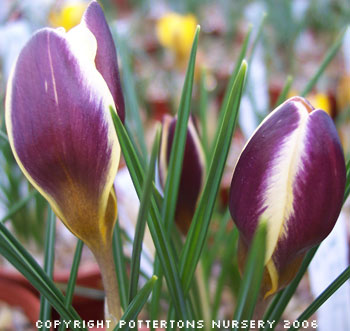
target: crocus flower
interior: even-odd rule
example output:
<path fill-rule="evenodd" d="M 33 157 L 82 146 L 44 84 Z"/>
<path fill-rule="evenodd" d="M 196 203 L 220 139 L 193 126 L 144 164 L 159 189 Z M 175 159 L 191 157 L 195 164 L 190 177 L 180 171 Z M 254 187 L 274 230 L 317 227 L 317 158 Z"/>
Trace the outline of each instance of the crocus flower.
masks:
<path fill-rule="evenodd" d="M 173 12 L 169 12 L 160 18 L 157 23 L 156 30 L 157 36 L 161 45 L 171 50 L 175 55 L 177 61 L 180 65 L 187 59 L 189 54 L 191 50 L 194 34 L 196 29 L 197 23 L 196 17 L 191 14 L 183 15 L 178 14 Z"/>
<path fill-rule="evenodd" d="M 87 7 L 87 3 L 84 1 L 66 1 L 61 8 L 54 8 L 49 16 L 49 20 L 52 26 L 57 27 L 63 27 L 68 30 L 79 24 L 82 17 Z"/>
<path fill-rule="evenodd" d="M 307 250 L 325 239 L 334 226 L 342 206 L 346 177 L 344 156 L 336 129 L 329 115 L 321 109 L 316 110 L 302 97 L 293 97 L 274 110 L 259 126 L 244 148 L 235 167 L 230 190 L 229 205 L 232 217 L 240 233 L 239 257 L 243 262 L 257 226 L 263 220 L 267 222 L 267 246 L 265 260 L 265 273 L 262 290 L 264 297 L 269 296 L 287 284 L 295 275 Z"/>
<path fill-rule="evenodd" d="M 88 7 L 80 24 L 66 33 L 63 28 L 56 29 L 46 28 L 35 33 L 20 53 L 8 83 L 6 98 L 6 124 L 11 147 L 18 164 L 28 179 L 48 201 L 56 214 L 74 234 L 85 242 L 93 252 L 101 266 L 105 287 L 116 289 L 112 273 L 104 270 L 114 261 L 110 249 L 117 210 L 113 183 L 118 167 L 120 155 L 120 148 L 108 107 L 114 106 L 122 118 L 124 117 L 124 104 L 119 79 L 116 53 L 112 37 L 102 10 L 97 2 L 93 0 Z"/>
<path fill-rule="evenodd" d="M 182 169 L 177 203 L 175 215 L 175 223 L 183 234 L 187 234 L 194 214 L 198 198 L 202 189 L 204 181 L 204 155 L 196 129 L 191 118 L 190 117 L 188 124 L 188 128 Z M 172 117 L 166 114 L 163 119 L 161 143 L 159 159 L 159 175 L 161 184 L 164 188 L 165 185 L 172 145 L 177 121 L 177 117 Z"/>

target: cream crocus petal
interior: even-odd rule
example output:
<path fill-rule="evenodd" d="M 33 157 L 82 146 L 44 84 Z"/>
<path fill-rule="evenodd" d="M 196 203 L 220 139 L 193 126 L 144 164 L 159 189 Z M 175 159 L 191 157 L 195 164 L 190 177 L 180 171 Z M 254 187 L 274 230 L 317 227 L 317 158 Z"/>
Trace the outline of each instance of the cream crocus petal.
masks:
<path fill-rule="evenodd" d="M 181 176 L 177 203 L 176 207 L 175 222 L 176 224 L 183 234 L 187 234 L 195 211 L 196 205 L 204 183 L 205 164 L 204 163 L 204 155 L 198 135 L 192 119 L 190 117 L 188 124 L 188 128 Z M 177 120 L 177 118 L 167 115 L 163 117 L 162 129 L 162 133 L 159 160 L 159 174 L 161 184 L 164 188 L 165 185 L 171 151 Z"/>
<path fill-rule="evenodd" d="M 231 184 L 229 205 L 232 217 L 240 232 L 241 252 L 248 249 L 258 223 L 262 220 L 267 221 L 267 248 L 265 262 L 269 285 L 264 293 L 266 297 L 275 292 L 293 278 L 306 251 L 323 240 L 330 232 L 334 226 L 341 209 L 346 177 L 344 156 L 336 129 L 330 117 L 322 110 L 316 110 L 302 97 L 293 97 L 274 110 L 260 125 L 245 146 L 236 165 Z"/>
<path fill-rule="evenodd" d="M 97 246 L 109 240 L 116 216 L 116 202 L 112 187 L 119 163 L 120 148 L 109 113 L 109 106 L 114 104 L 113 98 L 105 81 L 96 68 L 94 60 L 97 49 L 97 43 L 93 34 L 86 28 L 80 27 L 66 34 L 63 29 L 43 29 L 36 33 L 25 46 L 20 54 L 8 83 L 6 99 L 6 125 L 12 149 L 19 165 L 29 180 L 47 199 L 56 213 L 71 231 L 91 247 Z"/>

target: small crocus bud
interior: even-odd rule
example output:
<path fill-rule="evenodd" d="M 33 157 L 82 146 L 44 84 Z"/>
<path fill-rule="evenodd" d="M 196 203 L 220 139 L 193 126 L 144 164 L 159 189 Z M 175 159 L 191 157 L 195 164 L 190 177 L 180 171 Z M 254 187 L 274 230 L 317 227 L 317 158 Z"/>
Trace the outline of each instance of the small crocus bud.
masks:
<path fill-rule="evenodd" d="M 119 81 L 116 52 L 112 38 L 101 8 L 94 0 L 88 7 L 80 24 L 66 33 L 63 28 L 55 29 L 46 28 L 39 31 L 30 39 L 21 52 L 8 82 L 6 98 L 6 123 L 10 144 L 17 162 L 28 179 L 48 201 L 56 214 L 74 234 L 85 242 L 93 252 L 101 267 L 107 292 L 113 292 L 117 287 L 113 274 L 113 257 L 111 252 L 112 235 L 117 213 L 117 207 L 113 183 L 118 167 L 120 155 L 120 147 L 110 114 L 110 106 L 114 107 L 124 116 L 124 104 Z M 113 311 L 118 304 L 113 297 L 109 306 L 110 312 L 120 316 L 120 312 Z"/>
<path fill-rule="evenodd" d="M 204 155 L 198 135 L 192 120 L 190 117 L 188 124 L 188 128 L 182 169 L 177 203 L 175 217 L 175 223 L 184 235 L 188 232 L 195 210 L 198 198 L 201 192 L 203 186 L 205 170 Z M 163 187 L 165 186 L 167 172 L 175 130 L 177 119 L 178 118 L 165 115 L 163 119 L 161 143 L 159 159 L 159 172 L 160 182 Z"/>
<path fill-rule="evenodd" d="M 332 120 L 327 113 L 319 109 L 315 110 L 306 100 L 300 97 L 293 97 L 285 102 L 271 113 L 261 124 L 247 143 L 239 158 L 234 171 L 230 190 L 229 205 L 232 217 L 240 233 L 239 258 L 243 263 L 258 224 L 264 219 L 267 223 L 267 241 L 265 261 L 265 272 L 262 289 L 262 294 L 267 297 L 288 284 L 294 277 L 299 268 L 303 258 L 308 249 L 324 240 L 333 228 L 342 207 L 346 175 L 344 156 L 337 132 Z"/>

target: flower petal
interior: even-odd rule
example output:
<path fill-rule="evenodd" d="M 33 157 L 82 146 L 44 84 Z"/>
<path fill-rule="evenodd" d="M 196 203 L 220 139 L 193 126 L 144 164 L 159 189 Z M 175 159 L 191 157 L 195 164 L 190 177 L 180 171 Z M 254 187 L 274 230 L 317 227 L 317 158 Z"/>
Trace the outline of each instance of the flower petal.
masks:
<path fill-rule="evenodd" d="M 97 41 L 97 52 L 95 60 L 97 69 L 101 74 L 105 80 L 112 94 L 118 114 L 123 123 L 125 119 L 125 111 L 124 100 L 120 81 L 116 48 L 102 9 L 97 1 L 92 1 L 89 5 L 84 15 L 83 20 L 88 28 L 94 35 Z"/>
<path fill-rule="evenodd" d="M 119 161 L 120 149 L 109 113 L 109 106 L 114 103 L 112 96 L 105 82 L 92 61 L 96 47 L 96 42 L 92 34 L 88 32 L 81 37 L 89 45 L 85 47 L 91 54 L 84 58 L 72 45 L 68 35 L 61 30 L 43 29 L 36 33 L 22 50 L 8 84 L 6 99 L 6 124 L 12 149 L 19 165 L 29 180 L 48 200 L 56 213 L 73 233 L 85 241 L 92 242 L 98 237 L 96 233 L 105 232 L 104 224 L 99 224 L 96 219 L 104 219 Z"/>
<path fill-rule="evenodd" d="M 258 128 L 244 148 L 235 169 L 231 185 L 230 198 L 230 211 L 235 222 L 240 231 L 242 239 L 248 247 L 260 218 L 268 222 L 267 247 L 265 264 L 270 274 L 273 287 L 277 284 L 276 272 L 281 273 L 288 264 L 309 248 L 323 240 L 329 233 L 334 225 L 341 208 L 345 182 L 345 165 L 343 153 L 335 127 L 331 119 L 324 111 L 316 110 L 304 99 L 299 97 L 294 97 L 287 101 L 270 114 Z"/>

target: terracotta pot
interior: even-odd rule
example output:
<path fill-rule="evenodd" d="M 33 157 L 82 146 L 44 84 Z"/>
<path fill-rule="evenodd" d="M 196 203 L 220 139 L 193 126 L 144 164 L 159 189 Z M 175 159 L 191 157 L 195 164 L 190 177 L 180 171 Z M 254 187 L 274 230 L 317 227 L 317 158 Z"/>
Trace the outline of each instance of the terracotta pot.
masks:
<path fill-rule="evenodd" d="M 38 303 L 38 310 L 33 311 L 30 320 L 35 326 L 35 321 L 39 318 L 40 302 L 40 294 L 29 282 L 24 276 L 15 270 L 9 270 L 4 268 L 0 268 L 0 283 L 12 284 L 13 286 L 24 290 L 26 294 L 36 299 Z M 79 295 L 75 295 L 73 299 L 73 306 L 77 311 L 83 320 L 104 320 L 104 299 L 91 298 Z M 82 266 L 79 271 L 77 277 L 77 285 L 90 288 L 102 290 L 103 288 L 100 272 L 97 264 L 93 263 Z M 54 281 L 58 283 L 67 283 L 70 275 L 70 270 L 65 271 L 59 271 L 54 273 Z M 0 289 L 1 298 L 4 297 L 3 301 L 8 302 L 8 304 L 14 306 L 6 299 L 7 295 L 11 300 L 15 300 L 12 292 L 4 292 Z M 53 311 L 52 318 L 54 320 L 60 318 L 56 311 Z M 34 316 L 34 312 L 36 312 L 35 319 L 31 318 Z"/>
<path fill-rule="evenodd" d="M 12 307 L 16 307 L 20 308 L 27 318 L 32 325 L 35 325 L 35 323 L 38 319 L 40 311 L 40 300 L 37 295 L 24 286 L 19 282 L 2 278 L 0 280 L 0 301 L 4 302 L 8 305 Z"/>

